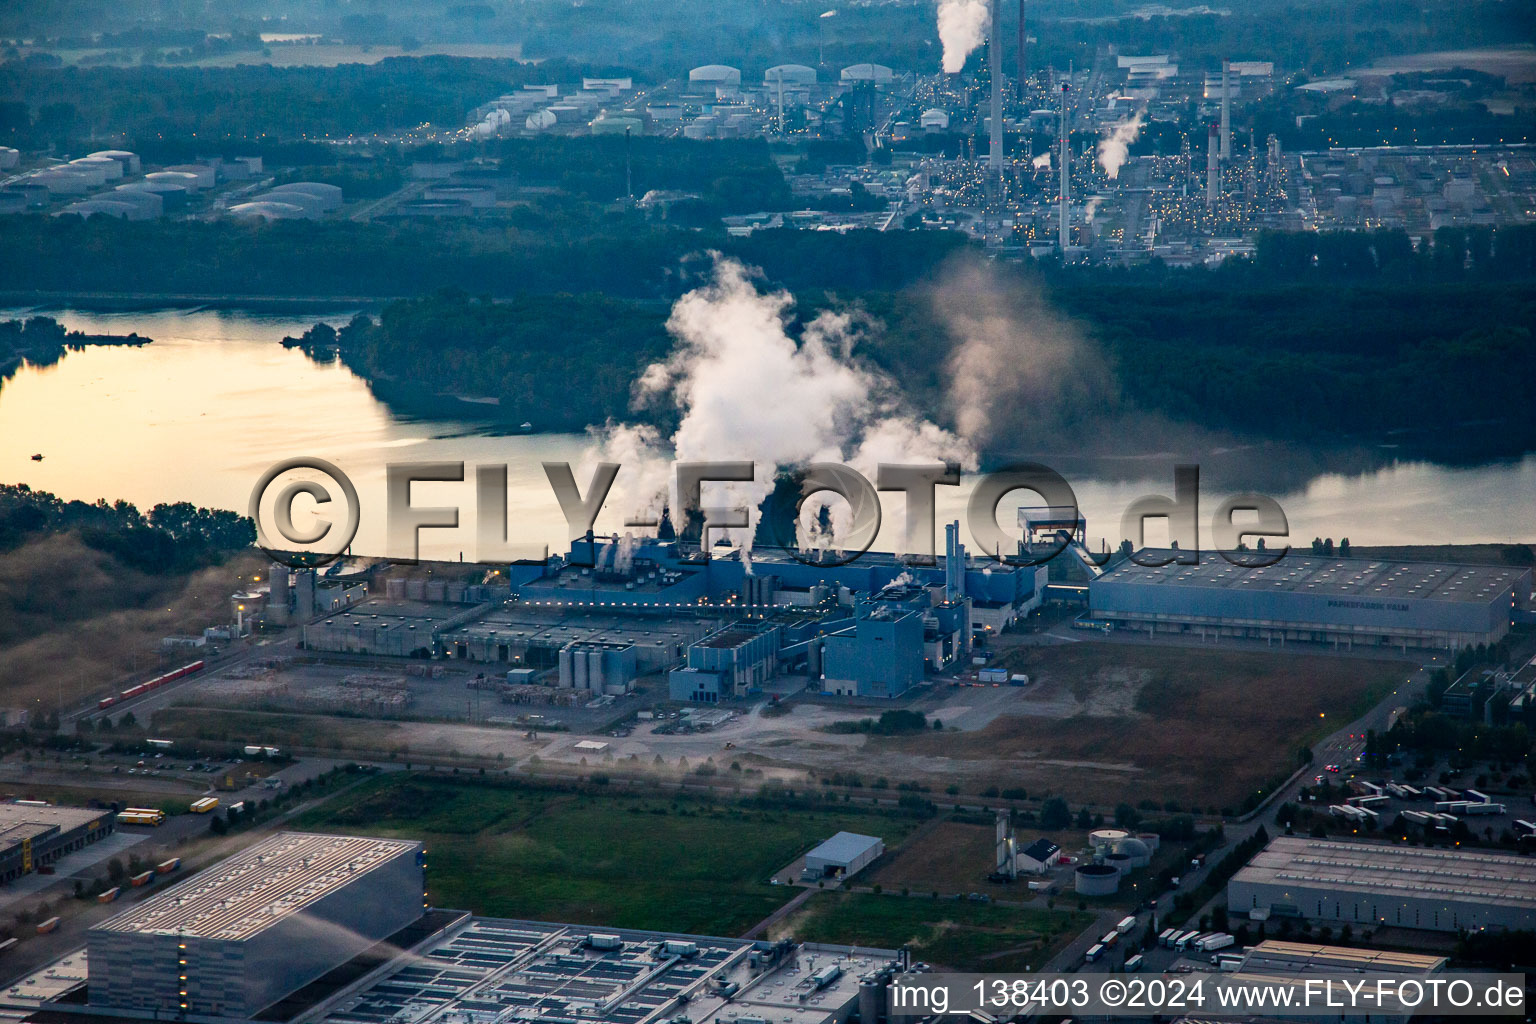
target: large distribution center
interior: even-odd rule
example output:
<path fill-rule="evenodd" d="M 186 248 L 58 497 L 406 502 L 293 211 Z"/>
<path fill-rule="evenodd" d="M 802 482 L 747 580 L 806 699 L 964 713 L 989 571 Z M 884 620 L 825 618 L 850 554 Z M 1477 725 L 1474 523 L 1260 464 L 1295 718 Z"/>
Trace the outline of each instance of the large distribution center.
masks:
<path fill-rule="evenodd" d="M 1298 917 L 1333 924 L 1400 927 L 1451 932 L 1485 928 L 1521 930 L 1536 929 L 1536 861 L 1525 857 L 1473 850 L 1424 848 L 1323 840 L 1288 836 L 1275 839 L 1228 883 L 1228 905 L 1232 912 Z"/>
<path fill-rule="evenodd" d="M 1172 559 L 1178 552 L 1141 551 L 1089 584 L 1091 618 L 1125 629 L 1160 633 L 1373 646 L 1451 648 L 1496 642 L 1509 631 L 1513 611 L 1530 603 L 1532 570 L 1509 567 L 1328 558 L 1288 554 L 1270 567 L 1240 567 L 1217 555 L 1203 554 L 1196 566 L 1172 562 L 1155 568 L 1139 563 Z"/>
<path fill-rule="evenodd" d="M 886 987 L 896 969 L 894 951 L 811 946 L 535 922 L 475 918 L 464 922 L 419 950 L 420 956 L 399 958 L 395 970 L 356 993 L 302 1019 L 320 1024 L 392 1024 L 399 1021 L 517 1021 L 523 1024 L 665 1024 L 682 1018 L 697 1024 L 746 1024 L 750 1021 L 796 1024 L 843 1024 L 858 1010 L 863 1020 L 875 1024 L 884 1016 Z"/>
<path fill-rule="evenodd" d="M 862 1024 L 888 1024 L 888 987 L 908 966 L 906 957 L 892 950 L 714 937 L 541 922 L 477 918 L 463 911 L 422 910 L 419 877 L 411 878 L 417 844 L 288 834 L 212 869 L 208 882 L 195 876 L 92 932 L 86 952 L 74 951 L 0 988 L 0 1017 L 47 1011 L 51 1020 L 170 1019 L 220 1024 L 254 1020 L 298 1024 L 398 1024 L 402 1021 L 515 1021 L 524 1024 L 768 1024 L 846 1024 L 856 1015 Z M 163 992 L 183 977 L 186 1008 L 131 994 Z M 278 881 L 285 875 L 313 878 L 315 869 L 323 876 L 298 887 Z M 315 918 L 308 930 L 286 928 L 299 915 Z M 257 962 L 247 947 L 260 938 L 267 947 Z M 140 942 L 101 942 L 102 930 Z M 394 929 L 395 919 L 415 915 L 405 928 Z"/>
<path fill-rule="evenodd" d="M 109 811 L 44 805 L 31 802 L 0 804 L 0 882 L 9 882 L 114 832 L 114 817 Z"/>
<path fill-rule="evenodd" d="M 249 1016 L 418 920 L 423 915 L 423 867 L 419 842 L 296 833 L 282 833 L 88 930 L 89 1005 L 170 1015 Z"/>

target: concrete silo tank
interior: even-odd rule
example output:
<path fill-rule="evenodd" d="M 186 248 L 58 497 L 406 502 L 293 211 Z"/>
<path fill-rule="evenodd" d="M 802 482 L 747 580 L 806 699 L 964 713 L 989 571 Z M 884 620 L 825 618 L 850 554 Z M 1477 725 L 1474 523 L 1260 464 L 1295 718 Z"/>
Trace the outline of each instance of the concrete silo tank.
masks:
<path fill-rule="evenodd" d="M 1075 890 L 1079 895 L 1092 896 L 1112 895 L 1118 890 L 1121 874 L 1119 868 L 1108 864 L 1087 864 L 1078 867 L 1074 872 Z"/>

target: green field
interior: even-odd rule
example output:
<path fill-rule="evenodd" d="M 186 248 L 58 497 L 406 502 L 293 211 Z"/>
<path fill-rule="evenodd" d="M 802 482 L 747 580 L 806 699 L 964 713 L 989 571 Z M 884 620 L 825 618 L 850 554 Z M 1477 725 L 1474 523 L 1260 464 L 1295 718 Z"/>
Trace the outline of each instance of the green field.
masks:
<path fill-rule="evenodd" d="M 779 929 L 801 941 L 897 948 L 910 945 L 915 957 L 941 967 L 978 972 L 1016 971 L 1039 967 L 1092 921 L 1090 913 L 1037 910 L 915 896 L 817 893 Z"/>
<path fill-rule="evenodd" d="M 468 909 L 486 915 L 738 936 L 789 899 L 794 890 L 766 884 L 771 874 L 819 841 L 843 829 L 877 835 L 893 846 L 916 826 L 917 819 L 838 809 L 784 809 L 691 800 L 581 794 L 506 785 L 483 785 L 392 772 L 299 819 L 294 827 L 421 839 L 427 845 L 429 897 L 434 906 Z"/>

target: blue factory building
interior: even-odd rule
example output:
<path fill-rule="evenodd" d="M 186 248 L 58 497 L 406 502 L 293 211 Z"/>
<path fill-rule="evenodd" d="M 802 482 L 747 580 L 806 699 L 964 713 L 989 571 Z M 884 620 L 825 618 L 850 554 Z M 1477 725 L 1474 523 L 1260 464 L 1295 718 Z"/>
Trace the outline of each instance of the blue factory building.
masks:
<path fill-rule="evenodd" d="M 747 560 L 734 551 L 709 558 L 672 540 L 588 537 L 574 542 L 569 557 L 541 565 L 511 566 L 512 591 L 520 602 L 611 613 L 728 614 L 735 622 L 688 646 L 685 664 L 668 671 L 669 692 L 674 700 L 712 703 L 756 692 L 783 666 L 801 665 L 826 693 L 879 697 L 898 697 L 931 673 L 963 664 L 976 638 L 1005 628 L 1040 604 L 1047 578 L 1044 566 L 1021 567 L 970 559 L 959 541 L 959 524 L 946 526 L 946 554 L 929 565 L 888 553 L 867 553 L 848 563 L 807 562 L 782 549 L 755 548 Z"/>
<path fill-rule="evenodd" d="M 769 624 L 736 623 L 718 630 L 688 647 L 686 667 L 669 673 L 670 697 L 675 700 L 714 703 L 723 698 L 740 697 L 759 691 L 777 670 L 780 641 L 778 628 Z"/>
<path fill-rule="evenodd" d="M 924 622 L 921 612 L 882 602 L 870 602 L 864 606 L 851 629 L 827 637 L 824 642 L 822 682 L 822 693 L 867 697 L 897 697 L 923 679 Z"/>

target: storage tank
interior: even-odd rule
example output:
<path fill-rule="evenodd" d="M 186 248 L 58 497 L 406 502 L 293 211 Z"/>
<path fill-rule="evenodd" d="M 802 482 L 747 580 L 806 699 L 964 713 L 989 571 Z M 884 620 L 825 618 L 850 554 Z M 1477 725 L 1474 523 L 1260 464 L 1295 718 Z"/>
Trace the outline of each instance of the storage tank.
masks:
<path fill-rule="evenodd" d="M 204 187 L 198 175 L 183 171 L 163 170 L 145 175 L 145 181 L 160 184 L 180 185 L 189 193 L 201 191 Z"/>
<path fill-rule="evenodd" d="M 252 202 L 281 204 L 295 207 L 301 210 L 306 218 L 319 219 L 325 212 L 324 202 L 317 197 L 301 192 L 288 192 L 270 191 L 252 197 Z"/>
<path fill-rule="evenodd" d="M 320 209 L 328 211 L 340 208 L 343 203 L 343 190 L 337 186 L 315 182 L 295 182 L 277 186 L 270 190 L 268 195 L 273 196 L 288 194 L 300 194 L 310 196 L 319 203 Z"/>
<path fill-rule="evenodd" d="M 689 72 L 689 85 L 710 87 L 739 86 L 741 79 L 741 74 L 740 70 L 730 66 L 714 64 L 701 66 L 693 69 Z"/>
<path fill-rule="evenodd" d="M 1144 832 L 1139 832 L 1135 837 L 1147 846 L 1148 850 L 1154 855 L 1160 848 L 1160 837 L 1158 833 Z"/>
<path fill-rule="evenodd" d="M 405 600 L 406 594 L 406 580 L 399 578 L 388 578 L 385 582 L 387 599 L 391 601 L 401 601 Z"/>
<path fill-rule="evenodd" d="M 158 193 L 139 190 L 124 190 L 116 189 L 112 192 L 99 197 L 116 202 L 125 202 L 133 205 L 140 215 L 134 219 L 150 219 L 162 216 L 164 209 L 164 201 Z"/>
<path fill-rule="evenodd" d="M 1075 871 L 1075 890 L 1078 894 L 1096 896 L 1114 894 L 1118 890 L 1121 872 L 1117 867 L 1107 864 L 1087 864 L 1078 867 Z"/>
<path fill-rule="evenodd" d="M 894 72 L 890 67 L 871 63 L 859 63 L 843 68 L 840 74 L 841 81 L 845 83 L 856 82 L 870 82 L 878 85 L 889 85 L 894 79 Z"/>
<path fill-rule="evenodd" d="M 28 182 L 46 187 L 51 196 L 85 195 L 101 182 L 93 182 L 92 177 L 89 173 L 71 169 L 54 168 L 37 172 L 26 178 Z"/>
<path fill-rule="evenodd" d="M 191 163 L 193 164 L 179 164 L 166 167 L 164 171 L 176 173 L 184 173 L 192 175 L 196 178 L 200 188 L 212 188 L 217 182 L 217 171 L 215 167 L 204 164 Z"/>
<path fill-rule="evenodd" d="M 887 979 L 882 975 L 876 974 L 860 978 L 858 998 L 858 1011 L 861 1024 L 876 1024 L 885 1015 L 884 1004 L 884 991 Z"/>
<path fill-rule="evenodd" d="M 239 219 L 267 221 L 293 219 L 310 219 L 310 213 L 294 203 L 267 201 L 258 201 L 239 204 L 230 208 L 228 212 L 229 216 Z"/>
<path fill-rule="evenodd" d="M 152 219 L 151 215 L 141 211 L 139 207 L 125 200 L 113 200 L 102 198 L 93 198 L 74 203 L 54 213 L 53 216 L 76 215 L 87 219 L 93 216 L 105 216 L 125 220 L 145 220 Z"/>
<path fill-rule="evenodd" d="M 107 179 L 107 171 L 105 167 L 88 163 L 79 163 L 71 162 L 48 169 L 52 171 L 64 171 L 81 176 L 87 180 L 94 187 L 105 186 Z"/>
<path fill-rule="evenodd" d="M 1151 859 L 1151 850 L 1136 837 L 1128 837 L 1118 841 L 1113 845 L 1110 857 L 1123 855 L 1129 859 L 1130 868 L 1139 868 L 1149 866 Z"/>
<path fill-rule="evenodd" d="M 817 83 L 817 72 L 812 67 L 796 64 L 783 64 L 766 69 L 763 78 L 764 86 L 776 87 L 781 80 L 786 88 L 793 86 L 809 86 Z"/>
<path fill-rule="evenodd" d="M 98 170 L 102 173 L 104 182 L 120 180 L 124 174 L 123 166 L 119 161 L 105 157 L 89 156 L 70 161 L 69 166 Z"/>
<path fill-rule="evenodd" d="M 139 156 L 133 152 L 122 150 L 103 150 L 88 155 L 93 158 L 107 158 L 117 161 L 125 174 L 137 174 L 141 172 L 141 162 Z"/>
<path fill-rule="evenodd" d="M 159 195 L 164 210 L 174 210 L 185 206 L 190 197 L 190 190 L 182 184 L 166 182 L 154 182 L 147 180 L 117 185 L 114 191 L 143 191 Z"/>
<path fill-rule="evenodd" d="M 0 146 L 0 170 L 9 170 L 14 168 L 18 165 L 20 154 L 17 149 L 9 147 Z"/>
<path fill-rule="evenodd" d="M 1129 833 L 1123 830 L 1111 828 L 1104 828 L 1090 832 L 1088 838 L 1090 846 L 1096 855 L 1101 855 L 1109 851 L 1115 843 L 1128 837 Z"/>
<path fill-rule="evenodd" d="M 1102 864 L 1113 867 L 1122 875 L 1127 875 L 1134 867 L 1131 856 L 1125 853 L 1110 852 L 1103 855 Z"/>

